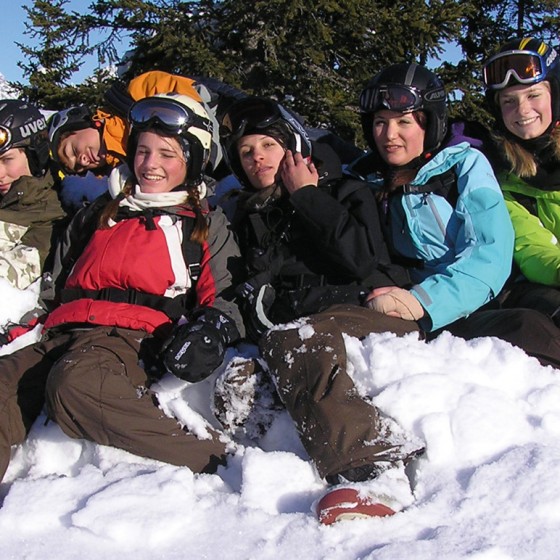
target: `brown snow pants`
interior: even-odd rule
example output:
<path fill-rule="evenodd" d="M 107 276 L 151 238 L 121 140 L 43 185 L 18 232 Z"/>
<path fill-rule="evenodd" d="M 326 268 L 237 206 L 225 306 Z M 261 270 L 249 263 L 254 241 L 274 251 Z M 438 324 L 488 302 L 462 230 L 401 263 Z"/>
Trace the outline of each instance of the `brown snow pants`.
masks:
<path fill-rule="evenodd" d="M 56 421 L 69 437 L 87 439 L 100 444 L 114 446 L 138 455 L 189 468 L 196 472 L 214 472 L 225 460 L 225 446 L 219 439 L 219 434 L 210 430 L 211 438 L 199 439 L 184 428 L 174 419 L 166 416 L 158 406 L 156 397 L 149 389 L 149 380 L 144 370 L 139 364 L 144 344 L 150 337 L 145 332 L 109 327 L 97 327 L 57 336 L 51 340 L 21 350 L 0 360 L 0 379 L 10 378 L 9 384 L 0 383 L 0 457 L 3 475 L 10 459 L 10 445 L 23 442 L 30 426 L 39 414 L 43 405 L 46 385 L 46 400 L 48 416 Z"/>
<path fill-rule="evenodd" d="M 416 323 L 386 316 L 364 307 L 348 305 L 336 305 L 323 312 L 307 317 L 305 326 L 282 330 L 270 330 L 260 341 L 261 352 L 267 363 L 281 399 L 298 429 L 303 444 L 321 476 L 335 475 L 348 469 L 387 460 L 394 456 L 394 445 L 385 440 L 380 431 L 379 414 L 376 408 L 359 396 L 346 369 L 346 352 L 342 333 L 355 337 L 362 338 L 372 333 L 389 331 L 399 335 L 419 331 Z"/>
<path fill-rule="evenodd" d="M 0 482 L 8 467 L 11 455 L 11 446 L 23 442 L 33 423 L 41 412 L 44 402 L 44 395 L 46 380 L 51 367 L 62 354 L 70 339 L 70 335 L 64 335 L 56 338 L 25 347 L 11 354 L 0 357 Z"/>

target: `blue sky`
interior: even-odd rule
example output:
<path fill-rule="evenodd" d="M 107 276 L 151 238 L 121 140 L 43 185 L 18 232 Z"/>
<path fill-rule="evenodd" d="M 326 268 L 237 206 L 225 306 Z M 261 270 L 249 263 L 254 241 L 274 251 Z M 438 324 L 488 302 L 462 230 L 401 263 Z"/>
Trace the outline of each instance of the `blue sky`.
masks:
<path fill-rule="evenodd" d="M 32 46 L 32 40 L 30 36 L 24 34 L 27 15 L 23 6 L 32 6 L 32 0 L 20 0 L 17 4 L 10 2 L 8 7 L 8 2 L 3 2 L 3 12 L 0 18 L 0 36 L 2 40 L 2 55 L 0 59 L 0 72 L 9 81 L 21 81 L 25 83 L 21 70 L 16 63 L 24 58 L 21 51 L 15 43 L 19 42 L 28 46 Z M 86 61 L 80 72 L 75 77 L 76 81 L 80 82 L 86 77 L 91 74 L 97 63 L 96 58 L 91 56 L 91 60 Z M 86 12 L 92 0 L 69 0 L 65 8 L 82 13 Z"/>

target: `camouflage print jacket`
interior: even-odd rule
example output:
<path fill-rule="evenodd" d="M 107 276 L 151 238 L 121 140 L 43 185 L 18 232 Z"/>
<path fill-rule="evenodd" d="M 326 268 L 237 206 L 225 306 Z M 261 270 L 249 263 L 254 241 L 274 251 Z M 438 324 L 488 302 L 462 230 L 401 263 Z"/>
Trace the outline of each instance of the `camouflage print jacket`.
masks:
<path fill-rule="evenodd" d="M 53 180 L 49 172 L 44 177 L 23 177 L 13 183 L 11 189 L 0 200 L 0 277 L 4 278 L 17 288 L 24 289 L 41 275 L 42 269 L 51 247 L 55 223 L 61 223 L 65 215 L 59 202 L 57 194 L 53 187 Z"/>

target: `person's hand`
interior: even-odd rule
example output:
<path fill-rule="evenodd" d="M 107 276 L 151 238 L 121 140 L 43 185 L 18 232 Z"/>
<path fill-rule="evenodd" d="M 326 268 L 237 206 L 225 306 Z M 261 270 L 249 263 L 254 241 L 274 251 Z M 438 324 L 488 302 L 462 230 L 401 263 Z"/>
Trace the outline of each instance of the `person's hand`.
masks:
<path fill-rule="evenodd" d="M 273 286 L 269 283 L 261 284 L 256 278 L 249 280 L 239 287 L 237 291 L 241 299 L 240 304 L 245 323 L 247 338 L 257 344 L 261 335 L 273 326 L 274 326 L 268 316 L 276 297 L 276 292 Z"/>
<path fill-rule="evenodd" d="M 375 289 L 368 295 L 366 303 L 369 308 L 389 316 L 396 317 L 406 320 L 410 320 L 417 321 L 425 315 L 425 311 L 419 301 L 410 291 L 393 286 L 389 287 L 384 287 Z"/>
<path fill-rule="evenodd" d="M 316 168 L 312 161 L 307 162 L 299 152 L 293 153 L 289 150 L 287 150 L 284 158 L 280 165 L 280 176 L 285 187 L 290 194 L 292 194 L 303 187 L 308 186 L 318 186 L 319 176 Z"/>
<path fill-rule="evenodd" d="M 215 308 L 204 308 L 196 313 L 189 322 L 175 327 L 171 335 L 163 345 L 161 353 L 161 358 L 167 370 L 182 379 L 194 383 L 202 380 L 211 375 L 223 360 L 227 346 L 234 342 L 240 337 L 237 328 L 232 320 Z"/>

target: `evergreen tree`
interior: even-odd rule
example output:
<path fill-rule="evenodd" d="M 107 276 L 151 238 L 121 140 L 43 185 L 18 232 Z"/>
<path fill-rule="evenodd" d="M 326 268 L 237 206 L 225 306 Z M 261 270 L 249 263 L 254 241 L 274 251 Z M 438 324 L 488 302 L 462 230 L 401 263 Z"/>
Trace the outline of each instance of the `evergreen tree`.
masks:
<path fill-rule="evenodd" d="M 393 1 L 379 0 L 318 0 L 311 4 L 302 0 L 224 0 L 225 17 L 220 25 L 222 41 L 228 55 L 233 81 L 246 90 L 259 95 L 272 95 L 306 117 L 311 125 L 328 127 L 350 140 L 355 140 L 358 131 L 357 104 L 360 91 L 368 80 L 382 67 L 389 63 L 407 60 L 423 62 L 438 51 L 442 43 L 452 37 L 459 29 L 458 19 L 463 10 L 458 2 L 435 1 L 430 9 L 424 0 Z"/>
<path fill-rule="evenodd" d="M 69 0 L 34 0 L 32 8 L 24 6 L 30 20 L 26 24 L 26 34 L 39 41 L 39 46 L 32 48 L 18 43 L 28 62 L 17 63 L 29 79 L 29 85 L 18 84 L 22 91 L 23 96 L 43 107 L 50 109 L 58 109 L 66 106 L 70 103 L 94 102 L 99 99 L 102 91 L 106 86 L 102 85 L 108 74 L 100 70 L 95 75 L 80 86 L 71 85 L 71 78 L 79 69 L 84 57 L 93 52 L 94 48 L 89 45 L 90 27 L 84 22 L 66 12 L 65 7 Z"/>
<path fill-rule="evenodd" d="M 87 56 L 97 55 L 99 66 L 116 61 L 118 44 L 123 38 L 130 42 L 132 54 L 126 80 L 150 69 L 159 69 L 183 75 L 214 77 L 254 94 L 275 97 L 305 117 L 309 125 L 329 127 L 348 140 L 360 141 L 357 100 L 362 87 L 379 69 L 393 62 L 412 61 L 432 65 L 448 43 L 456 44 L 464 55 L 456 65 L 444 60 L 437 69 L 451 92 L 452 114 L 490 122 L 482 102 L 481 63 L 501 42 L 530 31 L 549 41 L 559 22 L 560 2 L 551 0 L 522 0 L 503 2 L 495 0 L 317 0 L 311 3 L 300 0 L 93 0 L 85 15 L 67 10 L 68 0 L 34 0 L 32 8 L 26 8 L 29 16 L 28 33 L 40 41 L 38 48 L 21 47 L 28 62 L 20 64 L 30 81 L 25 90 L 27 96 L 46 107 L 57 108 L 76 102 L 99 103 L 112 78 L 106 70 L 98 70 L 95 76 L 79 86 L 72 85 L 71 79 Z"/>

